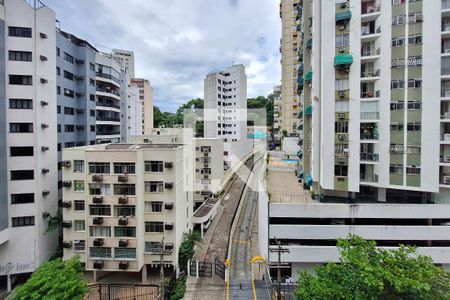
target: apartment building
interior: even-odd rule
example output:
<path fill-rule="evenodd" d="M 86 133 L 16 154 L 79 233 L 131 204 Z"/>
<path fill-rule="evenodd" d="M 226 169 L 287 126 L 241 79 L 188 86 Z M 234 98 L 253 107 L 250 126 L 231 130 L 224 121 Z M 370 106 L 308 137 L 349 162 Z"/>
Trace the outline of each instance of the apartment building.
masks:
<path fill-rule="evenodd" d="M 126 140 L 126 100 L 128 93 L 128 86 L 129 78 L 126 70 L 122 69 L 118 61 L 114 58 L 112 54 L 102 53 L 98 52 L 95 57 L 96 65 L 96 118 L 96 135 L 97 143 L 103 143 L 120 142 Z"/>
<path fill-rule="evenodd" d="M 109 144 L 63 149 L 63 183 L 64 189 L 63 214 L 64 258 L 69 258 L 77 254 L 81 256 L 81 261 L 85 263 L 86 271 L 93 273 L 95 279 L 110 272 L 141 272 L 144 282 L 149 272 L 159 272 L 161 250 L 164 250 L 164 265 L 168 271 L 178 271 L 178 251 L 184 234 L 192 229 L 192 212 L 193 159 L 182 144 Z"/>
<path fill-rule="evenodd" d="M 275 245 L 274 236 L 291 252 L 283 255 L 283 260 L 291 266 L 292 276 L 297 276 L 297 270 L 329 261 L 337 261 L 336 239 L 352 233 L 375 241 L 382 247 L 396 247 L 400 244 L 416 245 L 420 254 L 430 255 L 436 264 L 450 269 L 449 215 L 450 211 L 448 173 L 448 110 L 449 92 L 447 65 L 450 10 L 450 1 L 437 1 L 432 4 L 424 1 L 400 0 L 386 1 L 365 0 L 295 1 L 302 7 L 303 31 L 306 41 L 303 46 L 304 94 L 305 107 L 302 114 L 304 135 L 300 140 L 298 179 L 314 196 L 312 201 L 281 201 L 268 205 L 269 226 L 268 233 L 269 245 Z M 266 253 L 272 263 L 276 263 L 276 255 Z M 312 98 L 311 105 L 305 102 Z"/>
<path fill-rule="evenodd" d="M 31 2 L 23 0 L 5 0 L 0 2 L 0 42 L 1 46 L 0 71 L 0 94 L 2 98 L 0 109 L 2 124 L 0 132 L 1 138 L 0 159 L 2 163 L 0 173 L 0 189 L 1 193 L 0 208 L 0 275 L 2 284 L 5 280 L 9 292 L 17 278 L 32 272 L 55 253 L 57 246 L 57 236 L 53 233 L 46 233 L 47 225 L 44 216 L 55 215 L 58 206 L 57 199 L 58 192 L 57 185 L 57 137 L 56 50 L 55 13 L 38 1 Z"/>
<path fill-rule="evenodd" d="M 129 94 L 127 98 L 127 127 L 128 135 L 141 135 L 150 134 L 151 130 L 153 127 L 153 89 L 149 80 L 137 78 L 131 78 L 130 81 Z"/>
<path fill-rule="evenodd" d="M 281 87 L 280 124 L 280 131 L 286 130 L 288 136 L 296 137 L 301 135 L 302 130 L 298 128 L 301 122 L 297 117 L 298 113 L 303 110 L 303 102 L 302 89 L 304 84 L 302 63 L 304 59 L 302 50 L 305 38 L 302 32 L 302 26 L 307 23 L 303 21 L 303 5 L 303 1 L 281 0 L 280 5 L 280 13 L 282 32 L 280 43 L 281 61 Z"/>
<path fill-rule="evenodd" d="M 122 68 L 127 70 L 127 74 L 128 73 L 130 78 L 135 78 L 135 68 L 134 57 L 134 53 L 135 52 L 126 50 L 118 49 L 112 49 L 112 53 L 113 57 L 117 60 Z"/>
<path fill-rule="evenodd" d="M 204 81 L 204 103 L 205 113 L 204 117 L 205 123 L 205 137 L 210 138 L 221 138 L 226 142 L 235 142 L 246 138 L 247 114 L 247 77 L 245 73 L 245 67 L 242 65 L 234 65 L 221 71 L 208 74 Z"/>
<path fill-rule="evenodd" d="M 96 87 L 95 56 L 98 51 L 86 41 L 75 36 L 56 28 L 56 47 L 57 111 L 58 151 L 58 186 L 59 192 L 58 199 L 62 199 L 62 173 L 61 169 L 62 153 L 62 148 L 68 148 L 78 146 L 91 145 L 96 143 Z"/>
<path fill-rule="evenodd" d="M 274 99 L 273 123 L 273 133 L 274 143 L 280 146 L 281 142 L 282 133 L 281 122 L 282 115 L 281 108 L 281 86 L 275 86 L 273 91 Z"/>

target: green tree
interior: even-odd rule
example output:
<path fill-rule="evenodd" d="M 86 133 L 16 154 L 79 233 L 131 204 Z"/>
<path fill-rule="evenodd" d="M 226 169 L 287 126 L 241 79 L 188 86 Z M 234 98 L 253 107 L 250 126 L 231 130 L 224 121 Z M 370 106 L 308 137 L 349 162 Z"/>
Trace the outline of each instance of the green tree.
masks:
<path fill-rule="evenodd" d="M 193 233 L 185 234 L 184 239 L 180 246 L 179 251 L 179 266 L 181 271 L 186 271 L 187 265 L 188 260 L 192 259 L 192 258 L 194 254 L 194 250 L 195 242 L 199 240 L 200 240 L 200 236 L 199 232 L 195 231 L 191 232 Z"/>
<path fill-rule="evenodd" d="M 298 299 L 388 299 L 450 299 L 450 276 L 442 269 L 434 265 L 432 259 L 427 256 L 418 255 L 415 248 L 403 245 L 397 250 L 390 250 L 376 247 L 376 242 L 368 241 L 356 236 L 350 236 L 347 240 L 339 239 L 338 246 L 341 256 L 339 264 L 329 263 L 324 266 L 315 267 L 315 274 L 305 271 L 300 273 L 296 294 Z"/>
<path fill-rule="evenodd" d="M 12 297 L 13 300 L 50 300 L 71 299 L 75 300 L 82 299 L 88 291 L 87 285 L 84 279 L 84 270 L 77 256 L 65 261 L 60 258 L 48 261 L 41 265 L 23 285 L 17 288 Z"/>

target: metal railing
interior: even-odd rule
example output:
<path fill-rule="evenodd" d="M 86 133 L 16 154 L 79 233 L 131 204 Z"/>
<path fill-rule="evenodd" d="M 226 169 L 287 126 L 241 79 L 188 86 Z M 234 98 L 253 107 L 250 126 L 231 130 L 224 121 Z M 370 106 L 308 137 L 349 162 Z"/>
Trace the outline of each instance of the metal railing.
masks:
<path fill-rule="evenodd" d="M 117 78 L 109 74 L 102 73 L 98 72 L 96 72 L 96 76 L 104 78 L 110 79 L 114 81 L 119 84 L 120 84 L 120 79 Z"/>
<path fill-rule="evenodd" d="M 450 75 L 450 67 L 441 67 L 441 75 Z"/>
<path fill-rule="evenodd" d="M 360 181 L 365 182 L 375 183 L 378 182 L 378 175 L 376 174 L 361 174 L 360 179 Z"/>
<path fill-rule="evenodd" d="M 119 105 L 104 103 L 100 102 L 96 102 L 96 106 L 109 107 L 120 109 L 120 106 Z"/>
<path fill-rule="evenodd" d="M 375 120 L 379 119 L 379 112 L 361 112 L 360 115 L 360 119 L 371 120 Z"/>
<path fill-rule="evenodd" d="M 360 153 L 360 160 L 363 161 L 379 161 L 379 154 L 371 153 Z"/>
<path fill-rule="evenodd" d="M 450 0 L 442 0 L 441 3 L 441 9 L 450 9 Z"/>
<path fill-rule="evenodd" d="M 96 87 L 96 91 L 99 92 L 101 92 L 113 94 L 117 96 L 121 96 L 120 95 L 119 91 L 112 89 L 103 88 L 99 87 Z"/>

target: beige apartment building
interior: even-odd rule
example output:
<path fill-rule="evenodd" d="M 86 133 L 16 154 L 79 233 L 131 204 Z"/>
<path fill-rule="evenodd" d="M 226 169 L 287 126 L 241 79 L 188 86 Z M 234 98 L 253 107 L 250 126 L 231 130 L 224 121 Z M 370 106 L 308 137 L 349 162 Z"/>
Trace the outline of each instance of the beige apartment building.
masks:
<path fill-rule="evenodd" d="M 64 258 L 66 259 L 78 254 L 85 265 L 87 272 L 93 272 L 94 280 L 108 272 L 126 271 L 142 273 L 142 279 L 145 280 L 148 273 L 161 265 L 160 253 L 163 246 L 165 255 L 162 263 L 170 271 L 178 271 L 178 250 L 185 233 L 192 230 L 193 198 L 192 188 L 193 182 L 193 158 L 182 144 L 106 144 L 64 149 L 63 154 L 63 214 Z"/>

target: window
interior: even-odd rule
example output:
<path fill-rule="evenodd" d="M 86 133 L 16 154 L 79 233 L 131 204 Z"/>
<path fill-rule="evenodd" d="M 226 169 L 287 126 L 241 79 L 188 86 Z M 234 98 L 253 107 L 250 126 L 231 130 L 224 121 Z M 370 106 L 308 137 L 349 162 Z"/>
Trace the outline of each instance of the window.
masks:
<path fill-rule="evenodd" d="M 408 18 L 409 23 L 415 23 L 422 22 L 423 18 L 422 12 L 412 12 L 414 13 L 409 13 Z"/>
<path fill-rule="evenodd" d="M 60 67 L 56 67 L 56 73 L 59 77 L 60 73 Z"/>
<path fill-rule="evenodd" d="M 67 132 L 74 132 L 75 130 L 75 126 L 73 125 L 65 125 L 64 127 L 64 131 Z M 67 149 L 67 146 L 66 147 Z"/>
<path fill-rule="evenodd" d="M 163 161 L 146 161 L 145 164 L 145 172 L 163 172 Z"/>
<path fill-rule="evenodd" d="M 63 54 L 64 61 L 65 60 L 73 64 L 74 62 L 74 60 L 73 56 L 72 56 L 69 54 L 65 52 Z"/>
<path fill-rule="evenodd" d="M 145 205 L 145 211 L 148 212 L 162 212 L 163 204 L 163 202 L 161 201 L 152 201 L 150 202 L 146 202 Z"/>
<path fill-rule="evenodd" d="M 33 131 L 33 124 L 31 123 L 10 123 L 10 132 L 13 133 L 32 133 Z"/>
<path fill-rule="evenodd" d="M 90 63 L 89 66 L 89 67 L 91 71 L 95 71 L 95 64 Z"/>
<path fill-rule="evenodd" d="M 111 216 L 111 207 L 108 205 L 90 205 L 89 209 L 91 217 L 92 216 Z"/>
<path fill-rule="evenodd" d="M 410 154 L 420 154 L 421 152 L 421 146 L 419 145 L 407 145 L 407 153 Z"/>
<path fill-rule="evenodd" d="M 20 37 L 31 38 L 32 36 L 32 29 L 27 27 L 17 27 L 9 26 L 8 28 L 9 36 L 16 37 Z"/>
<path fill-rule="evenodd" d="M 114 236 L 117 237 L 136 237 L 136 228 L 134 227 L 115 227 L 114 230 Z"/>
<path fill-rule="evenodd" d="M 20 61 L 31 62 L 32 60 L 32 52 L 24 51 L 9 51 L 9 60 L 12 61 Z"/>
<path fill-rule="evenodd" d="M 393 131 L 403 131 L 404 129 L 404 124 L 402 123 L 394 123 L 390 124 L 390 130 Z"/>
<path fill-rule="evenodd" d="M 114 194 L 117 195 L 135 195 L 135 184 L 114 184 Z"/>
<path fill-rule="evenodd" d="M 118 217 L 123 216 L 134 216 L 136 215 L 135 210 L 135 206 L 131 205 L 122 205 L 118 206 L 114 206 L 114 216 Z"/>
<path fill-rule="evenodd" d="M 114 257 L 117 259 L 136 259 L 136 249 L 134 248 L 115 248 L 114 251 Z"/>
<path fill-rule="evenodd" d="M 96 130 L 95 125 L 90 125 L 90 130 L 91 132 L 95 132 Z"/>
<path fill-rule="evenodd" d="M 335 165 L 335 176 L 344 176 L 342 177 L 348 176 L 348 166 L 344 165 Z"/>
<path fill-rule="evenodd" d="M 409 36 L 408 39 L 408 44 L 411 45 L 421 45 L 422 43 L 422 35 L 412 35 L 414 36 Z"/>
<path fill-rule="evenodd" d="M 82 160 L 74 160 L 74 172 L 80 173 L 84 173 L 84 161 Z"/>
<path fill-rule="evenodd" d="M 406 15 L 404 14 L 400 14 L 402 15 L 393 16 L 392 19 L 392 24 L 393 26 L 398 25 L 402 25 L 406 23 Z"/>
<path fill-rule="evenodd" d="M 403 174 L 403 165 L 393 164 L 391 164 L 390 167 L 390 173 L 395 174 Z"/>
<path fill-rule="evenodd" d="M 145 242 L 145 252 L 152 253 L 157 253 L 161 252 L 162 247 L 162 243 L 160 242 Z"/>
<path fill-rule="evenodd" d="M 85 190 L 85 182 L 82 180 L 74 180 L 74 191 L 77 192 L 84 192 Z"/>
<path fill-rule="evenodd" d="M 64 114 L 69 115 L 74 115 L 74 108 L 68 107 L 64 107 Z"/>
<path fill-rule="evenodd" d="M 145 192 L 150 193 L 162 193 L 164 190 L 164 183 L 161 181 L 146 181 L 145 184 Z"/>
<path fill-rule="evenodd" d="M 393 38 L 391 43 L 392 47 L 401 47 L 405 46 L 405 37 L 396 37 L 398 38 Z"/>
<path fill-rule="evenodd" d="M 145 231 L 151 233 L 164 232 L 164 223 L 162 222 L 145 222 Z"/>
<path fill-rule="evenodd" d="M 13 170 L 15 171 L 11 171 L 11 180 L 30 180 L 34 179 L 34 170 Z"/>
<path fill-rule="evenodd" d="M 75 200 L 74 203 L 74 210 L 77 211 L 84 211 L 85 209 L 85 201 L 83 200 Z"/>
<path fill-rule="evenodd" d="M 56 55 L 59 56 L 60 56 L 60 48 L 56 47 Z"/>
<path fill-rule="evenodd" d="M 411 175 L 420 175 L 421 171 L 421 168 L 416 166 L 406 166 L 406 174 Z"/>
<path fill-rule="evenodd" d="M 61 90 L 60 86 L 57 86 L 57 95 L 60 95 L 61 94 Z"/>
<path fill-rule="evenodd" d="M 75 220 L 74 223 L 74 231 L 85 231 L 85 220 Z"/>
<path fill-rule="evenodd" d="M 95 86 L 95 80 L 91 78 L 90 77 L 89 82 L 91 86 Z"/>
<path fill-rule="evenodd" d="M 10 147 L 10 156 L 14 157 L 21 156 L 33 156 L 34 154 L 34 149 L 31 145 L 31 147 Z"/>
<path fill-rule="evenodd" d="M 90 110 L 90 115 L 91 117 L 95 117 L 95 110 Z"/>
<path fill-rule="evenodd" d="M 21 217 L 13 217 L 12 220 L 12 227 L 17 227 L 30 226 L 34 226 L 35 224 L 35 217 L 33 216 L 25 216 Z"/>
<path fill-rule="evenodd" d="M 419 122 L 411 122 L 413 123 L 408 123 L 407 126 L 407 131 L 412 131 L 414 132 L 421 131 L 421 123 Z"/>
<path fill-rule="evenodd" d="M 92 162 L 94 163 L 89 163 L 89 173 L 94 174 L 110 174 L 110 163 L 108 162 Z"/>
<path fill-rule="evenodd" d="M 335 122 L 335 133 L 348 133 L 348 122 L 340 121 L 339 122 Z"/>
<path fill-rule="evenodd" d="M 85 251 L 86 243 L 86 241 L 84 240 L 75 240 L 74 243 L 74 251 Z"/>
<path fill-rule="evenodd" d="M 21 204 L 30 203 L 34 203 L 34 193 L 24 193 L 22 194 L 11 194 L 11 204 Z"/>
<path fill-rule="evenodd" d="M 349 34 L 344 34 L 342 35 L 337 35 L 335 38 L 336 47 L 348 46 L 349 44 Z"/>
<path fill-rule="evenodd" d="M 349 89 L 349 79 L 337 79 L 335 82 L 335 89 L 338 91 L 344 91 Z"/>
<path fill-rule="evenodd" d="M 392 80 L 391 83 L 391 89 L 403 89 L 405 86 L 405 82 L 402 80 Z"/>
<path fill-rule="evenodd" d="M 392 0 L 392 4 L 393 6 L 402 4 L 406 2 L 406 0 Z"/>
<path fill-rule="evenodd" d="M 421 110 L 422 106 L 422 102 L 416 101 L 408 101 L 407 108 L 409 110 Z"/>
<path fill-rule="evenodd" d="M 9 75 L 9 84 L 14 85 L 32 85 L 32 76 L 28 75 Z"/>
<path fill-rule="evenodd" d="M 64 95 L 71 98 L 74 98 L 74 91 L 69 89 L 64 88 Z"/>
<path fill-rule="evenodd" d="M 408 88 L 421 88 L 422 84 L 422 80 L 420 79 L 409 79 L 408 82 Z"/>
<path fill-rule="evenodd" d="M 390 152 L 394 154 L 403 154 L 404 152 L 404 145 L 402 144 L 391 144 L 390 147 Z"/>
<path fill-rule="evenodd" d="M 90 247 L 90 251 L 89 252 L 90 258 L 112 258 L 111 248 L 103 247 Z"/>
<path fill-rule="evenodd" d="M 93 237 L 111 237 L 111 227 L 107 226 L 90 226 L 90 236 Z"/>
<path fill-rule="evenodd" d="M 33 107 L 33 103 L 32 99 L 9 99 L 9 108 L 12 109 L 32 109 Z"/>
<path fill-rule="evenodd" d="M 402 101 L 395 101 L 391 102 L 390 106 L 390 110 L 394 111 L 397 110 L 403 110 L 404 108 L 404 102 Z"/>
<path fill-rule="evenodd" d="M 135 163 L 114 163 L 114 173 L 117 174 L 135 174 Z"/>
<path fill-rule="evenodd" d="M 111 195 L 111 191 L 110 184 L 102 184 L 96 183 L 92 183 L 90 184 L 89 185 L 89 191 L 90 195 Z"/>
<path fill-rule="evenodd" d="M 75 147 L 75 142 L 66 142 L 64 145 L 65 148 L 68 148 Z M 68 131 L 69 129 L 69 133 L 71 129 L 70 128 L 72 127 L 69 127 Z M 69 126 L 74 126 L 72 125 L 66 125 Z"/>
<path fill-rule="evenodd" d="M 64 78 L 68 79 L 72 81 L 74 80 L 74 74 L 65 70 L 64 69 L 63 75 L 64 73 Z"/>

